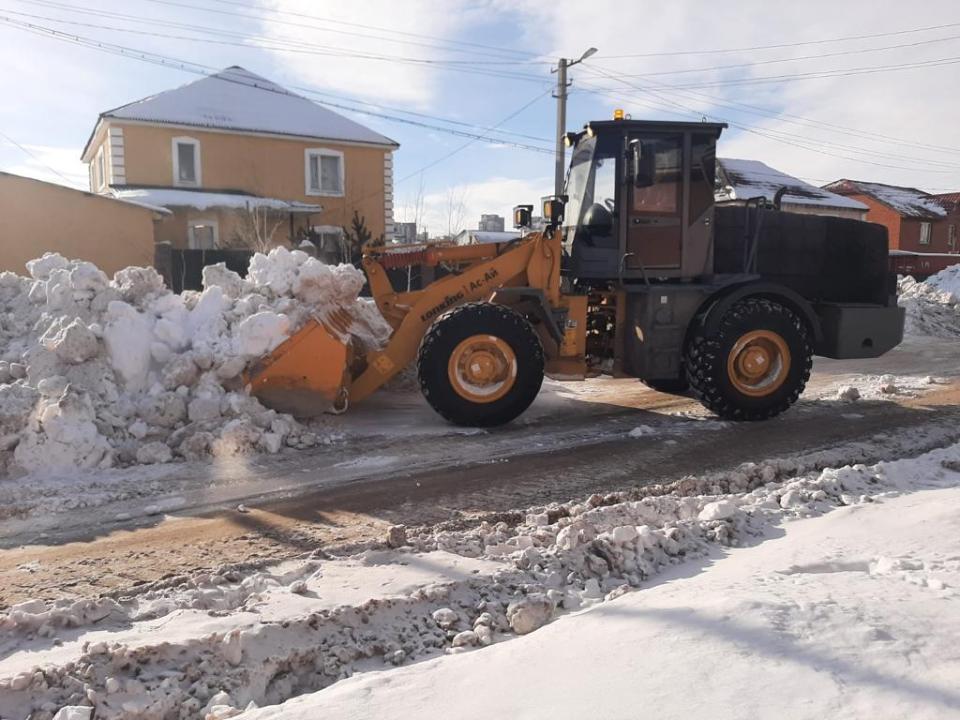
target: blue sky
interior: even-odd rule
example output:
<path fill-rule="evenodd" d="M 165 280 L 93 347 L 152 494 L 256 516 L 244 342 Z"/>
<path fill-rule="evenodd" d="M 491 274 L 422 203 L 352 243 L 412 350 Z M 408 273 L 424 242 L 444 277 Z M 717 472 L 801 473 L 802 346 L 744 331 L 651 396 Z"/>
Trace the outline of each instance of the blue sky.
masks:
<path fill-rule="evenodd" d="M 486 2 L 407 0 L 356 0 L 352 3 L 312 0 L 0 0 L 0 134 L 0 168 L 56 181 L 86 182 L 78 155 L 100 111 L 197 79 L 197 75 L 54 40 L 43 29 L 30 32 L 9 23 L 24 23 L 217 68 L 237 64 L 286 85 L 328 94 L 309 96 L 395 115 L 404 110 L 475 125 L 472 129 L 407 114 L 409 119 L 480 134 L 517 112 L 495 132 L 440 161 L 469 140 L 439 131 L 361 115 L 352 117 L 401 143 L 396 159 L 397 190 L 399 219 L 418 217 L 435 234 L 453 224 L 474 226 L 481 211 L 506 213 L 513 204 L 533 201 L 552 190 L 552 156 L 508 145 L 504 140 L 548 148 L 555 124 L 550 67 L 557 56 L 575 57 L 592 45 L 600 52 L 573 71 L 567 127 L 573 129 L 622 107 L 635 118 L 723 119 L 733 123 L 721 140 L 721 156 L 752 158 L 819 183 L 845 177 L 913 185 L 936 191 L 960 189 L 960 96 L 955 90 L 960 72 L 960 6 L 944 0 L 892 6 L 879 13 L 875 2 L 809 2 L 795 8 L 767 2 L 657 2 L 490 0 Z M 422 194 L 422 210 L 413 209 Z"/>

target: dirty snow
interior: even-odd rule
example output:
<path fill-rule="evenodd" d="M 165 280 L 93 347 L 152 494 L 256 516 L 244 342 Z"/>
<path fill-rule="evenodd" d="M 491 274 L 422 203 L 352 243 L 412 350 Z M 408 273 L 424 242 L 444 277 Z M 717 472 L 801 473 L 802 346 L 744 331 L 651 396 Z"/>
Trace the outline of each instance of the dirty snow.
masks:
<path fill-rule="evenodd" d="M 868 465 L 843 465 L 864 452 L 858 445 L 738 467 L 732 471 L 505 514 L 468 528 L 397 528 L 381 544 L 350 557 L 330 557 L 321 552 L 265 570 L 244 572 L 228 569 L 158 582 L 130 597 L 22 602 L 0 617 L 0 705 L 10 713 L 45 720 L 65 706 L 95 705 L 97 718 L 227 717 L 247 708 L 272 705 L 328 687 L 356 673 L 384 669 L 440 654 L 460 654 L 516 637 L 576 633 L 576 618 L 551 624 L 558 615 L 614 600 L 666 573 L 695 574 L 708 559 L 733 548 L 775 541 L 783 521 L 820 516 L 838 507 L 863 509 L 913 491 L 956 492 L 960 481 L 960 443 L 913 458 Z M 878 573 L 948 597 L 958 585 L 950 532 L 938 533 L 927 525 L 924 558 L 905 557 L 896 549 L 903 532 L 873 532 L 878 553 L 863 560 Z M 822 599 L 823 606 L 758 606 L 756 618 L 796 617 L 805 637 L 840 638 L 851 644 L 865 640 L 855 623 L 850 634 L 836 632 L 839 608 Z M 289 716 L 355 686 L 349 681 L 343 687 L 264 712 L 267 717 Z M 889 441 L 888 450 L 919 448 L 957 437 L 927 431 L 927 435 Z M 739 606 L 740 595 L 702 595 L 731 602 L 732 618 L 756 617 Z M 745 579 L 741 584 L 744 603 L 765 588 Z M 923 650 L 932 637 L 914 633 L 911 647 Z M 729 558 L 750 558 L 749 550 L 729 550 Z M 391 718 L 415 712 L 400 703 Z M 692 673 L 702 666 L 694 656 L 687 666 Z M 638 603 L 654 588 L 635 595 L 629 602 Z M 644 651 L 667 652 L 660 642 Z M 338 716 L 359 706 L 340 705 Z M 380 683 L 377 673 L 360 683 Z M 783 562 L 784 571 L 801 564 Z"/>
<path fill-rule="evenodd" d="M 219 264 L 204 269 L 204 291 L 173 294 L 153 268 L 125 268 L 111 279 L 92 264 L 49 253 L 27 264 L 28 276 L 0 272 L 0 472 L 59 474 L 85 469 L 249 453 L 315 445 L 319 438 L 290 417 L 265 408 L 242 387 L 240 377 L 247 363 L 273 349 L 314 314 L 343 307 L 357 319 L 358 342 L 365 348 L 383 343 L 390 330 L 370 302 L 358 299 L 363 274 L 350 265 L 328 266 L 302 252 L 276 248 L 269 255 L 255 254 L 246 280 Z"/>
<path fill-rule="evenodd" d="M 637 708 L 655 708 L 655 716 L 667 720 L 698 718 L 805 720 L 810 718 L 939 720 L 960 715 L 960 661 L 954 645 L 959 634 L 960 542 L 956 532 L 960 492 L 955 485 L 842 508 L 826 516 L 784 524 L 781 533 L 753 547 L 712 554 L 694 567 L 667 571 L 662 582 L 574 616 L 567 616 L 527 637 L 481 651 L 440 658 L 392 671 L 359 674 L 327 690 L 240 715 L 245 720 L 308 720 L 329 717 L 356 720 L 379 716 L 399 720 L 447 717 L 453 707 L 458 720 L 486 720 L 490 718 L 630 718 L 644 716 Z M 927 468 L 932 476 L 943 473 L 936 465 Z"/>
<path fill-rule="evenodd" d="M 945 338 L 960 338 L 960 264 L 946 269 L 919 283 L 911 276 L 901 277 L 898 282 L 899 304 L 906 309 L 906 321 L 905 334 L 909 336 L 931 336 Z"/>

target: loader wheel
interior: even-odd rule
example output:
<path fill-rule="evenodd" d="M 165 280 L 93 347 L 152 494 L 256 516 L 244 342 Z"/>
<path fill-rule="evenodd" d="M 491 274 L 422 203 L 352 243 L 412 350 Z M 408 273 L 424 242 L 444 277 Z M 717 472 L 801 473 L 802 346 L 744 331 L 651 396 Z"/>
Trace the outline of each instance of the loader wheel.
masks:
<path fill-rule="evenodd" d="M 435 321 L 421 342 L 418 361 L 418 375 L 422 392 L 429 403 L 442 417 L 457 425 L 487 427 L 508 423 L 526 410 L 538 393 L 543 380 L 544 358 L 541 342 L 526 319 L 508 307 L 482 302 L 466 304 L 446 313 Z"/>
<path fill-rule="evenodd" d="M 712 335 L 699 334 L 693 337 L 687 348 L 685 360 L 687 376 L 694 393 L 704 406 L 726 419 L 751 421 L 769 419 L 788 409 L 800 396 L 810 375 L 812 364 L 812 347 L 805 322 L 793 311 L 773 301 L 761 298 L 748 298 L 733 305 L 721 319 L 718 330 Z"/>

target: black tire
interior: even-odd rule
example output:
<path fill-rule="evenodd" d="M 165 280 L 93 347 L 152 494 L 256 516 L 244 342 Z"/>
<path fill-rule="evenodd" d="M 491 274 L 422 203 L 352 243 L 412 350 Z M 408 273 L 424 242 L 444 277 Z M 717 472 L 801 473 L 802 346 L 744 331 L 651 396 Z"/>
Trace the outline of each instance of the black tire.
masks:
<path fill-rule="evenodd" d="M 685 364 L 688 380 L 695 395 L 704 406 L 725 419 L 744 421 L 755 421 L 771 418 L 785 411 L 797 400 L 804 389 L 811 372 L 813 350 L 806 323 L 792 310 L 774 301 L 762 298 L 747 298 L 736 303 L 724 314 L 715 333 L 708 335 L 701 331 L 692 337 L 685 354 Z M 743 393 L 728 370 L 728 361 L 738 341 L 746 335 L 756 331 L 765 331 L 780 338 L 789 350 L 789 365 L 781 384 L 767 394 L 759 396 Z"/>
<path fill-rule="evenodd" d="M 539 337 L 525 318 L 508 307 L 484 302 L 466 304 L 447 312 L 436 320 L 425 335 L 420 345 L 418 357 L 418 377 L 423 395 L 436 412 L 452 423 L 463 426 L 484 427 L 498 426 L 510 422 L 526 410 L 538 394 L 544 377 L 544 353 Z M 451 357 L 460 343 L 476 335 L 491 335 L 508 345 L 515 357 L 516 369 L 512 384 L 503 396 L 489 402 L 474 402 L 460 394 L 451 381 L 448 370 Z"/>
<path fill-rule="evenodd" d="M 690 384 L 685 375 L 681 377 L 672 379 L 642 380 L 643 383 L 652 389 L 662 393 L 668 394 L 681 395 L 687 392 L 690 388 Z"/>

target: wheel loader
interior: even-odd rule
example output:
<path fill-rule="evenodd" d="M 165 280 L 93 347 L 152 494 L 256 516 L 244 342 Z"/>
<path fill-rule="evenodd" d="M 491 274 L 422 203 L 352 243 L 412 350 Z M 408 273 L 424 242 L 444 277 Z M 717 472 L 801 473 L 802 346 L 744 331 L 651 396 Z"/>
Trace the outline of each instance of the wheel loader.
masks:
<path fill-rule="evenodd" d="M 636 378 L 664 392 L 692 392 L 704 406 L 723 418 L 750 421 L 770 418 L 788 409 L 805 389 L 814 355 L 836 358 L 870 358 L 886 353 L 902 340 L 905 312 L 896 305 L 896 279 L 888 270 L 888 241 L 883 226 L 848 219 L 781 212 L 779 196 L 754 198 L 737 207 L 715 207 L 716 143 L 726 124 L 615 120 L 592 122 L 564 138 L 572 153 L 564 195 L 542 199 L 544 229 L 530 230 L 532 205 L 517 206 L 514 221 L 524 232 L 514 241 L 458 246 L 367 247 L 362 261 L 373 300 L 394 331 L 385 347 L 363 348 L 351 337 L 351 318 L 344 310 L 318 316 L 246 373 L 252 392 L 269 405 L 301 415 L 343 408 L 364 399 L 414 362 L 423 396 L 440 415 L 459 426 L 497 426 L 512 421 L 534 401 L 545 376 L 570 381 L 600 374 Z M 392 285 L 389 271 L 412 265 L 438 276 L 421 290 L 398 292 Z"/>

